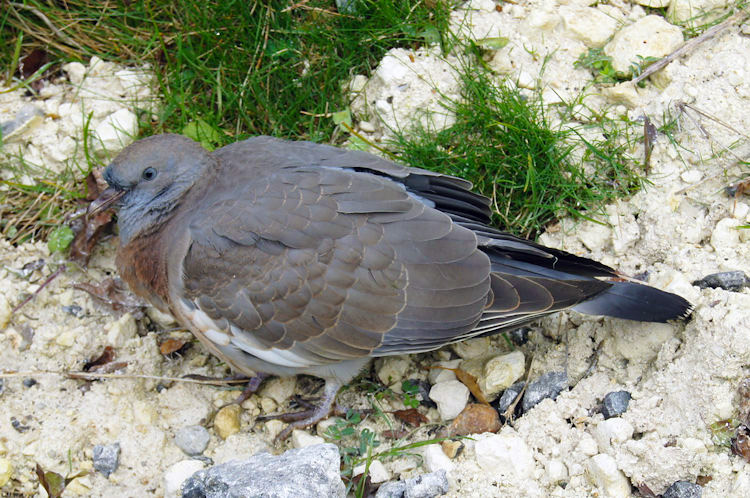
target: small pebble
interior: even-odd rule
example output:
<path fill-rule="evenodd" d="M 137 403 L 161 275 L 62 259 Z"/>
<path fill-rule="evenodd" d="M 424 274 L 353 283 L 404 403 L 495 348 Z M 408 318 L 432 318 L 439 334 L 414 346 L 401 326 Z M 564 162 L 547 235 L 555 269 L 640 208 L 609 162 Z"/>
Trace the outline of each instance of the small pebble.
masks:
<path fill-rule="evenodd" d="M 177 496 L 186 480 L 190 478 L 194 473 L 204 468 L 204 462 L 194 459 L 180 461 L 170 466 L 165 472 L 163 477 L 164 481 L 164 487 L 165 497 Z"/>
<path fill-rule="evenodd" d="M 74 305 L 70 305 L 62 306 L 62 309 L 64 312 L 76 317 L 77 318 L 81 318 L 85 316 L 85 312 L 84 312 L 82 307 L 78 305 L 72 304 Z"/>
<path fill-rule="evenodd" d="M 529 339 L 529 334 L 532 330 L 528 327 L 519 327 L 519 328 L 512 330 L 509 334 L 511 340 L 516 346 L 520 346 L 526 344 Z"/>
<path fill-rule="evenodd" d="M 488 405 L 479 403 L 473 403 L 466 406 L 461 412 L 446 429 L 446 437 L 484 433 L 488 432 L 495 433 L 500 430 L 501 425 L 498 413 L 494 408 Z"/>
<path fill-rule="evenodd" d="M 523 376 L 525 369 L 525 355 L 520 351 L 515 351 L 510 353 L 497 356 L 488 360 L 484 366 L 479 383 L 483 393 L 490 400 L 495 398 L 497 394 L 505 390 Z"/>
<path fill-rule="evenodd" d="M 725 272 L 721 272 L 708 275 L 699 280 L 692 282 L 692 285 L 697 286 L 702 289 L 709 288 L 720 288 L 734 292 L 738 292 L 750 284 L 750 280 L 746 274 L 742 271 L 729 271 Z"/>
<path fill-rule="evenodd" d="M 511 432 L 491 435 L 477 441 L 474 447 L 476 463 L 485 471 L 507 476 L 514 476 L 521 479 L 531 477 L 535 468 L 534 458 L 531 450 L 523 439 Z"/>
<path fill-rule="evenodd" d="M 498 402 L 497 408 L 500 415 L 504 416 L 505 413 L 521 392 L 525 386 L 525 382 L 521 381 L 514 384 L 504 391 Z M 517 406 L 518 415 L 520 413 L 521 403 L 519 402 Z"/>
<path fill-rule="evenodd" d="M 602 413 L 605 419 L 608 419 L 622 414 L 627 410 L 631 396 L 629 392 L 624 390 L 622 391 L 609 392 L 604 398 L 602 406 Z"/>
<path fill-rule="evenodd" d="M 547 398 L 555 399 L 562 390 L 567 387 L 567 375 L 563 372 L 547 372 L 541 376 L 535 381 L 529 384 L 524 395 L 522 404 L 523 411 L 526 412 L 543 400 Z"/>
<path fill-rule="evenodd" d="M 465 448 L 465 444 L 459 440 L 455 441 L 451 440 L 444 440 L 441 444 L 442 449 L 446 456 L 451 459 L 455 459 L 462 453 Z"/>
<path fill-rule="evenodd" d="M 384 482 L 390 480 L 390 474 L 382 463 L 378 460 L 372 460 L 368 469 L 368 477 L 370 478 L 371 482 L 375 484 Z M 367 465 L 363 463 L 353 469 L 353 475 L 356 476 L 363 474 Z"/>
<path fill-rule="evenodd" d="M 663 498 L 701 498 L 702 494 L 702 488 L 700 485 L 687 481 L 676 481 L 662 494 Z"/>
<path fill-rule="evenodd" d="M 405 481 L 391 481 L 381 485 L 375 495 L 375 498 L 402 498 L 404 495 L 406 489 L 406 485 Z"/>
<path fill-rule="evenodd" d="M 111 473 L 115 472 L 119 465 L 120 447 L 119 441 L 109 445 L 96 445 L 93 450 L 93 464 L 94 468 L 106 477 L 109 477 Z"/>
<path fill-rule="evenodd" d="M 376 361 L 376 374 L 381 383 L 387 386 L 397 382 L 401 382 L 405 374 L 411 363 L 408 359 L 402 356 L 393 356 L 382 358 Z"/>
<path fill-rule="evenodd" d="M 588 474 L 592 483 L 602 490 L 604 495 L 613 498 L 623 498 L 631 496 L 630 488 L 631 490 L 630 482 L 618 467 L 614 458 L 607 454 L 599 454 L 592 457 L 588 466 Z"/>
<path fill-rule="evenodd" d="M 224 439 L 240 431 L 240 419 L 241 407 L 235 404 L 231 404 L 220 409 L 216 415 L 214 421 L 214 428 L 219 436 Z"/>
<path fill-rule="evenodd" d="M 442 495 L 448 492 L 450 487 L 445 470 L 439 470 L 436 472 L 420 475 L 405 481 L 406 486 L 404 494 L 404 498 L 431 498 Z"/>
<path fill-rule="evenodd" d="M 423 460 L 423 467 L 430 472 L 436 472 L 442 470 L 449 471 L 453 469 L 453 464 L 443 451 L 440 445 L 436 444 L 430 444 L 421 448 L 421 452 Z"/>
<path fill-rule="evenodd" d="M 324 444 L 325 442 L 324 437 L 312 435 L 304 430 L 293 430 L 291 436 L 292 442 L 292 446 L 298 449 L 319 444 Z"/>
<path fill-rule="evenodd" d="M 456 380 L 452 380 L 438 383 L 432 386 L 429 396 L 432 400 L 436 402 L 442 420 L 451 420 L 458 416 L 465 407 L 469 397 L 469 389 L 462 383 Z"/>
<path fill-rule="evenodd" d="M 0 458 L 0 488 L 9 482 L 12 476 L 13 468 L 11 462 L 6 458 Z"/>
<path fill-rule="evenodd" d="M 37 382 L 35 379 L 31 378 L 25 378 L 22 383 L 25 387 L 29 388 L 37 384 Z"/>
<path fill-rule="evenodd" d="M 200 455 L 206 448 L 210 440 L 210 435 L 207 429 L 199 425 L 192 425 L 180 429 L 175 435 L 174 442 L 179 448 L 189 456 Z"/>

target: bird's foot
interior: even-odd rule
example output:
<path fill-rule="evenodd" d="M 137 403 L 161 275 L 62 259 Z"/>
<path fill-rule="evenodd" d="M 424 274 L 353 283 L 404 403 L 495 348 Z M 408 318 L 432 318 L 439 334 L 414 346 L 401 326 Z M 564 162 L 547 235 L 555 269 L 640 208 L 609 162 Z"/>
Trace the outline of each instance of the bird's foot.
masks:
<path fill-rule="evenodd" d="M 318 404 L 314 405 L 302 400 L 296 400 L 307 409 L 297 412 L 287 413 L 257 417 L 257 421 L 278 420 L 290 424 L 285 428 L 273 439 L 277 443 L 286 439 L 291 433 L 294 430 L 308 427 L 329 416 L 331 412 L 335 407 L 335 398 L 341 386 L 338 382 L 329 381 L 325 384 L 322 395 L 320 396 Z"/>
<path fill-rule="evenodd" d="M 257 391 L 264 380 L 272 375 L 265 373 L 261 372 L 257 372 L 255 376 L 248 378 L 248 381 L 245 385 L 241 394 L 233 401 L 229 404 L 235 404 L 240 405 L 249 398 Z"/>

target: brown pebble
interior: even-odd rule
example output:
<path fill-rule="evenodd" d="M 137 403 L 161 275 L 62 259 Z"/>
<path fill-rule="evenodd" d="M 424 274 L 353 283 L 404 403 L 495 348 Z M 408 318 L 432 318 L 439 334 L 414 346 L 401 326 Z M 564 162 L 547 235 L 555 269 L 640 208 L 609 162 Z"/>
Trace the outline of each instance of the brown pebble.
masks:
<path fill-rule="evenodd" d="M 447 435 L 449 437 L 460 435 L 468 435 L 488 432 L 495 433 L 500 430 L 501 426 L 498 413 L 493 407 L 484 404 L 476 403 L 466 405 L 464 409 L 453 421 L 446 429 Z"/>
<path fill-rule="evenodd" d="M 453 459 L 460 455 L 463 450 L 465 446 L 463 442 L 459 441 L 448 440 L 444 440 L 441 444 L 442 449 L 445 454 L 451 459 Z"/>
<path fill-rule="evenodd" d="M 214 419 L 214 428 L 217 434 L 223 439 L 225 439 L 231 435 L 240 431 L 240 421 L 241 407 L 235 404 L 231 404 L 223 407 L 218 411 Z"/>

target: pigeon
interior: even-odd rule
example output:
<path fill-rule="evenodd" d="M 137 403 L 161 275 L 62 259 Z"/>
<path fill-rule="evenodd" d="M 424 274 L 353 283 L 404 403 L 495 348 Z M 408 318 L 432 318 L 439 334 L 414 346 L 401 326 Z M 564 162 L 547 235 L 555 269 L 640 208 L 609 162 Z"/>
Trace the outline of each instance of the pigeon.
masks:
<path fill-rule="evenodd" d="M 105 169 L 103 176 L 109 186 L 88 208 L 92 214 L 114 206 L 118 214 L 119 242 L 116 263 L 120 275 L 133 292 L 192 331 L 206 348 L 242 375 L 283 376 L 305 374 L 325 380 L 318 405 L 285 419 L 290 422 L 279 438 L 328 416 L 340 388 L 364 369 L 373 358 L 431 351 L 455 342 L 497 333 L 563 310 L 648 322 L 665 322 L 689 317 L 693 306 L 682 297 L 633 281 L 604 264 L 520 238 L 490 226 L 490 199 L 474 192 L 468 180 L 404 166 L 368 153 L 320 144 L 257 136 L 209 152 L 185 136 L 165 134 L 144 138 L 126 147 Z"/>

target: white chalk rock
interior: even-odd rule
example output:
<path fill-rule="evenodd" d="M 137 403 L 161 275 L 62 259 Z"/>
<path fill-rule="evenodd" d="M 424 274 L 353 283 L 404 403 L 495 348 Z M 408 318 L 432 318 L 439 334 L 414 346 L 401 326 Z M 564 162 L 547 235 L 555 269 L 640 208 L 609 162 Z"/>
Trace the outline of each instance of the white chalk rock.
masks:
<path fill-rule="evenodd" d="M 524 354 L 520 351 L 514 351 L 514 352 L 492 358 L 485 365 L 483 371 L 483 375 L 480 381 L 480 387 L 487 398 L 493 398 L 500 392 L 508 388 L 524 374 L 525 370 L 525 359 Z"/>
<path fill-rule="evenodd" d="M 368 475 L 370 478 L 372 483 L 381 483 L 390 480 L 390 474 L 383 464 L 378 460 L 372 460 L 368 470 Z M 356 476 L 363 474 L 367 465 L 364 463 L 357 466 L 353 469 L 353 475 Z"/>
<path fill-rule="evenodd" d="M 604 492 L 605 496 L 613 498 L 626 498 L 631 496 L 630 487 L 630 483 L 626 476 L 620 471 L 614 458 L 606 454 L 599 454 L 592 457 L 588 463 L 588 474 L 591 482 Z"/>
<path fill-rule="evenodd" d="M 295 393 L 296 387 L 296 377 L 275 377 L 265 381 L 262 388 L 259 393 L 262 396 L 270 398 L 280 405 Z"/>
<path fill-rule="evenodd" d="M 376 363 L 376 374 L 378 378 L 385 386 L 402 381 L 410 364 L 408 357 L 402 356 L 391 356 L 379 359 Z"/>
<path fill-rule="evenodd" d="M 718 17 L 722 11 L 728 4 L 728 0 L 671 0 L 667 12 L 667 19 L 677 24 L 687 22 L 692 25 L 703 24 Z"/>
<path fill-rule="evenodd" d="M 448 472 L 452 470 L 454 466 L 449 457 L 445 453 L 439 444 L 431 444 L 422 447 L 421 452 L 423 459 L 423 466 L 430 472 L 435 472 L 442 469 Z"/>
<path fill-rule="evenodd" d="M 565 29 L 588 47 L 593 48 L 601 48 L 613 35 L 617 27 L 617 21 L 603 12 L 595 8 L 586 7 L 582 8 L 570 7 L 564 7 L 560 9 L 564 23 Z"/>
<path fill-rule="evenodd" d="M 291 435 L 293 447 L 298 449 L 319 444 L 324 444 L 325 440 L 323 437 L 312 435 L 306 431 L 297 429 L 297 430 L 292 431 L 292 435 Z"/>
<path fill-rule="evenodd" d="M 515 434 L 502 433 L 489 436 L 476 442 L 474 451 L 477 464 L 484 470 L 492 473 L 520 478 L 527 478 L 532 476 L 535 466 L 532 452 L 524 440 Z"/>
<path fill-rule="evenodd" d="M 106 117 L 95 129 L 92 146 L 95 151 L 100 152 L 106 151 L 111 154 L 117 153 L 135 140 L 139 129 L 137 116 L 133 112 L 128 109 L 121 109 Z"/>
<path fill-rule="evenodd" d="M 644 58 L 651 57 L 660 58 L 672 52 L 682 44 L 683 38 L 681 29 L 665 21 L 661 16 L 653 15 L 648 15 L 617 32 L 611 41 L 604 46 L 604 53 L 612 58 L 612 64 L 615 70 L 627 75 L 632 74 L 631 64 L 639 62 L 639 56 Z"/>
<path fill-rule="evenodd" d="M 606 453 L 610 453 L 612 449 L 612 444 L 621 444 L 631 439 L 634 432 L 634 427 L 627 421 L 621 418 L 618 417 L 605 420 L 597 425 L 593 432 L 594 439 L 596 440 L 600 451 Z"/>
<path fill-rule="evenodd" d="M 201 460 L 190 459 L 180 461 L 174 464 L 167 469 L 164 474 L 164 489 L 165 497 L 169 498 L 181 496 L 181 488 L 185 481 L 189 478 L 196 472 L 204 468 L 204 464 Z"/>
<path fill-rule="evenodd" d="M 738 245 L 740 240 L 738 227 L 742 224 L 739 220 L 729 217 L 727 217 L 719 221 L 716 225 L 711 236 L 711 246 L 718 252 L 724 251 L 728 248 L 734 247 Z"/>
<path fill-rule="evenodd" d="M 450 420 L 455 418 L 465 407 L 469 397 L 469 390 L 465 385 L 457 380 L 453 380 L 438 383 L 432 386 L 429 396 L 437 405 L 442 420 Z"/>

